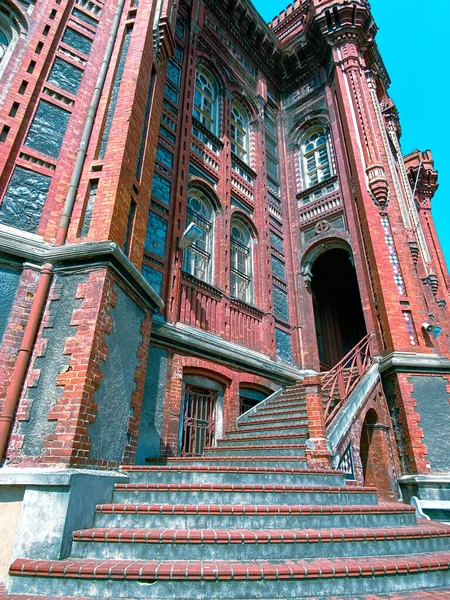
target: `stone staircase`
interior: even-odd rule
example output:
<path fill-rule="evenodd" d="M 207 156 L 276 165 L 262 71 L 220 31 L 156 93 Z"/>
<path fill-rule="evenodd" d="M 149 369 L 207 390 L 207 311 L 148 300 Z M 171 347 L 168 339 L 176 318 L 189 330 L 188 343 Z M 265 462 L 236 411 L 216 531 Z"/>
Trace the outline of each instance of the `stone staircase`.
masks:
<path fill-rule="evenodd" d="M 300 384 L 263 403 L 220 440 L 200 458 L 172 458 L 154 461 L 146 466 L 124 466 L 121 470 L 129 475 L 128 483 L 116 484 L 112 504 L 98 505 L 93 528 L 74 532 L 70 558 L 59 560 L 16 559 L 11 567 L 8 585 L 9 600 L 65 598 L 92 599 L 226 599 L 381 598 L 386 593 L 396 591 L 395 598 L 450 598 L 450 527 L 428 521 L 417 521 L 413 507 L 400 504 L 378 504 L 375 488 L 347 486 L 341 471 L 308 468 L 305 457 L 305 443 L 308 437 L 305 393 Z"/>

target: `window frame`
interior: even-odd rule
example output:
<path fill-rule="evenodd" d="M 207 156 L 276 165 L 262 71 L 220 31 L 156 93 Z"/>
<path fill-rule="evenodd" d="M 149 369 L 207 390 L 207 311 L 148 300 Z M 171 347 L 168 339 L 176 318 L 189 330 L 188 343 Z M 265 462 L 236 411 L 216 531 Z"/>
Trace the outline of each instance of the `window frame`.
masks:
<path fill-rule="evenodd" d="M 218 99 L 219 101 L 218 87 L 215 79 L 210 72 L 202 67 L 197 67 L 195 76 L 193 110 L 193 116 L 209 131 L 214 135 L 217 135 L 218 131 L 218 122 L 219 112 Z M 210 86 L 214 95 L 208 97 L 204 89 L 197 83 L 202 76 Z M 207 102 L 211 103 L 211 110 L 209 115 L 205 108 L 205 103 Z M 198 96 L 200 99 L 200 104 L 197 103 Z"/>
<path fill-rule="evenodd" d="M 231 109 L 230 122 L 230 137 L 231 149 L 234 154 L 247 165 L 250 165 L 250 143 L 249 129 L 250 119 L 247 111 L 237 100 L 233 100 Z M 237 121 L 233 113 L 235 110 L 241 119 L 242 124 Z M 242 142 L 239 138 L 237 134 L 241 134 L 242 138 Z"/>
<path fill-rule="evenodd" d="M 304 179 L 304 190 L 323 183 L 330 179 L 333 175 L 330 144 L 329 139 L 329 135 L 325 126 L 318 126 L 309 129 L 303 138 L 301 145 L 302 162 Z M 317 142 L 323 137 L 323 143 L 317 146 Z M 310 144 L 314 144 L 313 148 L 309 150 L 306 149 Z M 314 136 L 318 136 L 315 140 L 311 140 Z M 323 155 L 326 160 L 321 162 Z"/>
<path fill-rule="evenodd" d="M 204 282 L 212 285 L 214 276 L 213 268 L 214 264 L 214 253 L 215 215 L 215 209 L 213 204 L 206 195 L 196 190 L 189 190 L 186 200 L 186 228 L 191 222 L 198 226 L 204 231 L 204 235 L 183 251 L 182 266 L 183 271 Z M 200 214 L 189 208 L 189 201 L 192 198 L 203 204 L 210 212 L 210 221 Z M 205 266 L 201 269 L 202 259 Z M 202 248 L 202 241 L 204 246 Z"/>
<path fill-rule="evenodd" d="M 231 219 L 230 230 L 230 296 L 248 304 L 252 304 L 254 300 L 254 276 L 253 253 L 253 236 L 251 230 L 244 222 L 237 218 Z M 232 233 L 233 227 L 237 227 L 241 231 L 243 231 L 248 237 L 247 245 L 234 238 Z M 244 258 L 245 262 L 243 270 L 239 264 L 239 258 Z M 244 284 L 245 288 L 241 289 L 240 285 Z"/>

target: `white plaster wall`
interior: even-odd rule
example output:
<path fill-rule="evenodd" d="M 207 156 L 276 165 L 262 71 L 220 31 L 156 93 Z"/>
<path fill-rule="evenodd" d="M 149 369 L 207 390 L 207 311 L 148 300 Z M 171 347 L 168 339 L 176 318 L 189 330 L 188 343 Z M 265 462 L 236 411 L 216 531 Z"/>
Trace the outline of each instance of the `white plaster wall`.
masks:
<path fill-rule="evenodd" d="M 17 528 L 22 508 L 24 489 L 20 488 L 4 487 L 0 487 L 0 530 L 1 534 L 0 545 L 0 581 L 4 582 L 7 576 Z"/>

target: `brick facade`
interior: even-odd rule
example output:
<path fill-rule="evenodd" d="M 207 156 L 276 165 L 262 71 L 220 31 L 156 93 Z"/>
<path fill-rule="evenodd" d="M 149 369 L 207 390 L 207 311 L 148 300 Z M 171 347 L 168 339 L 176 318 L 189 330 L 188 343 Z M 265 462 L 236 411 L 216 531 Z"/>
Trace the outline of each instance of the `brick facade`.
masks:
<path fill-rule="evenodd" d="M 47 0 L 25 9 L 16 3 L 25 23 L 3 72 L 0 198 L 0 233 L 5 269 L 11 262 L 22 271 L 3 338 L 0 408 L 12 376 L 44 260 L 56 266 L 23 384 L 6 458 L 12 465 L 68 465 L 112 468 L 135 460 L 151 339 L 168 354 L 162 417 L 161 456 L 178 454 L 184 377 L 192 375 L 223 386 L 222 431 L 232 429 L 240 410 L 240 388 L 247 387 L 267 394 L 324 368 L 324 343 L 332 344 L 340 359 L 355 343 L 346 324 L 337 342 L 318 317 L 316 262 L 337 255 L 351 261 L 359 291 L 363 330 L 373 334 L 374 351 L 381 361 L 404 354 L 413 359 L 400 369 L 395 361 L 383 374 L 388 404 L 382 398 L 374 435 L 387 472 L 384 493 L 393 497 L 392 481 L 402 473 L 428 473 L 427 443 L 415 402 L 411 374 L 450 376 L 449 278 L 432 220 L 431 199 L 437 184 L 431 153 L 400 155 L 398 115 L 388 93 L 389 80 L 373 38 L 377 31 L 367 3 L 296 2 L 267 26 L 248 3 L 186 2 L 123 2 L 118 5 L 99 1 Z M 117 447 L 105 449 L 103 420 L 111 416 L 97 398 L 109 403 L 117 390 L 112 384 L 118 355 L 131 366 L 117 389 L 130 397 L 120 404 L 116 425 Z M 329 464 L 318 388 L 310 390 L 310 436 L 322 444 L 310 461 Z M 179 246 L 188 222 L 203 226 L 205 247 L 196 242 L 183 252 Z M 375 400 L 368 399 L 349 435 L 358 456 L 365 416 Z M 210 114 L 199 90 L 198 73 L 205 73 L 214 98 Z M 62 350 L 59 372 L 45 360 L 50 342 Z M 209 221 L 188 206 L 191 195 L 210 210 Z M 43 369 L 47 369 L 48 407 L 37 392 Z M 123 349 L 111 340 L 129 327 Z M 74 186 L 75 200 L 68 216 L 63 208 Z M 331 302 L 327 318 L 338 320 L 339 306 Z M 42 443 L 27 445 L 26 436 L 43 435 Z M 235 240 L 239 228 L 249 236 L 247 245 Z M 66 321 L 62 325 L 54 311 L 57 302 Z M 61 291 L 59 281 L 74 281 Z M 421 324 L 429 323 L 434 331 L 427 333 Z M 111 396 L 101 388 L 105 377 Z M 345 294 L 338 284 L 335 297 Z M 115 43 L 108 55 L 112 31 Z"/>

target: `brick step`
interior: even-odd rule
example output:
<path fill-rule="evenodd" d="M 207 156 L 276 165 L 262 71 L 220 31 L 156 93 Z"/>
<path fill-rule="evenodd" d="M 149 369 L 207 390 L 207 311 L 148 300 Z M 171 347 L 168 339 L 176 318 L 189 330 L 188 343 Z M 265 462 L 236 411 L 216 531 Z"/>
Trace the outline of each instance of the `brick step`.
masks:
<path fill-rule="evenodd" d="M 280 456 L 284 455 L 297 456 L 303 456 L 306 447 L 305 444 L 266 444 L 262 445 L 258 444 L 246 445 L 233 444 L 226 447 L 221 447 L 205 448 L 204 452 L 205 456 L 213 456 L 219 454 L 223 456 L 242 456 L 246 457 L 259 456 Z"/>
<path fill-rule="evenodd" d="M 345 481 L 341 471 L 330 471 L 282 467 L 260 466 L 221 466 L 176 464 L 167 466 L 149 466 L 126 469 L 122 467 L 122 473 L 129 475 L 129 483 L 156 482 L 163 479 L 165 483 L 210 483 L 214 482 L 235 483 L 266 483 L 279 481 L 285 484 L 291 484 L 344 485 Z"/>
<path fill-rule="evenodd" d="M 245 444 L 248 446 L 273 445 L 297 445 L 301 442 L 305 442 L 308 437 L 307 433 L 283 433 L 267 435 L 263 435 L 257 432 L 256 434 L 252 435 L 248 432 L 236 432 L 236 434 L 232 436 L 227 434 L 226 437 L 216 440 L 217 448 L 222 448 L 232 446 L 237 446 L 241 444 Z"/>
<path fill-rule="evenodd" d="M 306 402 L 306 394 L 304 391 L 300 392 L 291 392 L 286 391 L 277 397 L 270 400 L 266 401 L 266 405 L 270 404 L 271 405 L 286 401 Z"/>
<path fill-rule="evenodd" d="M 290 407 L 295 408 L 306 408 L 306 399 L 301 399 L 281 397 L 267 402 L 256 411 L 260 410 L 271 409 L 271 410 L 281 408 L 281 409 Z"/>
<path fill-rule="evenodd" d="M 300 468 L 304 468 L 307 463 L 305 456 L 259 456 L 255 455 L 253 456 L 223 455 L 217 454 L 212 456 L 202 457 L 175 457 L 153 458 L 145 460 L 148 465 L 175 464 L 190 464 L 214 466 L 256 466 L 261 464 L 262 466 L 281 467 L 290 466 Z"/>
<path fill-rule="evenodd" d="M 254 420 L 271 418 L 282 417 L 286 417 L 293 416 L 299 419 L 307 419 L 307 412 L 305 408 L 298 408 L 294 409 L 290 407 L 283 409 L 275 409 L 268 407 L 270 408 L 262 408 L 257 412 L 253 413 L 249 415 L 248 419 L 254 421 Z"/>
<path fill-rule="evenodd" d="M 113 559 L 118 557 L 141 560 L 150 557 L 160 560 L 181 560 L 188 556 L 190 560 L 199 560 L 203 558 L 225 560 L 291 559 L 306 558 L 346 557 L 363 555 L 378 556 L 410 554 L 417 552 L 442 552 L 449 548 L 450 527 L 435 525 L 396 528 L 308 529 L 188 529 L 163 528 L 159 529 L 115 528 L 93 528 L 74 531 L 71 558 Z"/>
<path fill-rule="evenodd" d="M 257 430 L 268 430 L 266 431 L 277 430 L 280 428 L 286 429 L 290 427 L 303 427 L 307 428 L 309 422 L 305 419 L 293 419 L 290 417 L 285 418 L 274 418 L 268 419 L 262 418 L 262 419 L 240 422 L 237 423 L 237 430 L 245 430 L 249 428 Z"/>
<path fill-rule="evenodd" d="M 365 527 L 387 527 L 412 526 L 416 525 L 415 509 L 411 506 L 394 503 L 388 503 L 377 505 L 298 505 L 192 504 L 128 504 L 105 504 L 96 506 L 95 527 L 145 527 L 200 528 L 290 528 Z"/>
<path fill-rule="evenodd" d="M 237 435 L 243 437 L 262 435 L 270 436 L 271 435 L 306 435 L 308 432 L 307 424 L 301 425 L 297 425 L 293 424 L 289 425 L 287 421 L 276 426 L 274 425 L 270 426 L 257 426 L 253 423 L 249 424 L 246 428 L 240 428 L 226 431 L 223 437 L 232 437 Z"/>
<path fill-rule="evenodd" d="M 370 487 L 325 486 L 303 485 L 249 484 L 186 484 L 148 483 L 126 484 L 115 484 L 114 502 L 129 503 L 133 502 L 142 503 L 172 503 L 175 497 L 177 503 L 202 504 L 210 502 L 216 504 L 284 504 L 288 505 L 299 504 L 325 504 L 329 503 L 338 504 L 377 504 L 376 488 Z"/>
<path fill-rule="evenodd" d="M 10 567 L 11 578 L 10 593 L 21 592 L 55 595 L 60 593 L 63 585 L 66 596 L 88 596 L 94 598 L 148 598 L 161 600 L 186 598 L 193 599 L 205 598 L 226 600 L 231 598 L 290 599 L 313 597 L 329 598 L 332 590 L 346 596 L 379 593 L 395 587 L 403 593 L 424 589 L 450 587 L 450 552 L 431 554 L 417 554 L 393 557 L 281 560 L 235 561 L 203 560 L 110 560 L 96 559 L 37 560 L 17 558 Z"/>

